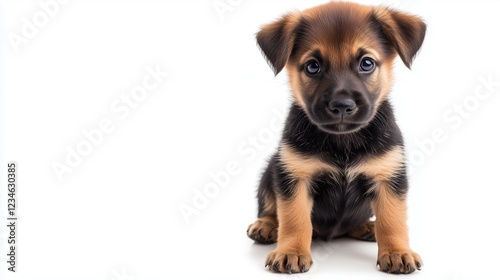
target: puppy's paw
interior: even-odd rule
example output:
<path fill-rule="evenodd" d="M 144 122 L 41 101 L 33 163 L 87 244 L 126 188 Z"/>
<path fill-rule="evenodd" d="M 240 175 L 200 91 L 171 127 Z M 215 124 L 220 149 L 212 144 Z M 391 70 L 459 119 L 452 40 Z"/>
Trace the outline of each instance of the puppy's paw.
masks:
<path fill-rule="evenodd" d="M 394 274 L 408 274 L 413 272 L 416 270 L 420 270 L 423 265 L 423 263 L 419 255 L 415 253 L 409 249 L 405 249 L 401 250 L 386 250 L 379 252 L 379 255 L 377 263 L 381 271 Z"/>
<path fill-rule="evenodd" d="M 354 229 L 347 233 L 349 237 L 365 241 L 375 242 L 376 240 L 375 238 L 374 223 L 373 221 L 369 221 L 364 224 Z"/>
<path fill-rule="evenodd" d="M 253 240 L 257 242 L 267 244 L 271 244 L 277 242 L 278 230 L 278 225 L 275 218 L 271 217 L 262 217 L 249 226 L 247 230 L 247 236 Z"/>
<path fill-rule="evenodd" d="M 266 262 L 266 266 L 272 271 L 282 273 L 301 273 L 309 271 L 312 264 L 312 258 L 310 252 L 299 252 L 301 253 L 293 252 L 289 252 L 276 249 L 270 253 L 267 257 Z"/>

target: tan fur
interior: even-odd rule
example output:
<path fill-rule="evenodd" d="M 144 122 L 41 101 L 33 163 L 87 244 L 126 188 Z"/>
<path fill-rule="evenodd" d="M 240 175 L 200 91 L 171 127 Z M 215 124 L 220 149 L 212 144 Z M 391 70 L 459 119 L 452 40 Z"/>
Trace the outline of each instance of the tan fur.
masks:
<path fill-rule="evenodd" d="M 322 171 L 327 171 L 333 173 L 337 173 L 340 171 L 334 166 L 326 163 L 317 158 L 313 157 L 308 157 L 300 154 L 296 152 L 292 148 L 285 144 L 282 144 L 280 148 L 280 157 L 285 168 L 294 175 L 295 178 L 300 179 L 308 180 L 314 175 Z"/>
<path fill-rule="evenodd" d="M 393 71 L 392 64 L 392 59 L 388 60 L 379 67 L 376 68 L 377 73 L 376 78 L 377 76 L 377 80 L 374 84 L 372 89 L 371 87 L 370 90 L 375 90 L 375 88 L 380 88 L 380 94 L 377 99 L 376 104 L 377 108 L 382 102 L 386 100 L 392 86 L 392 76 L 393 78 L 392 69 Z"/>
<path fill-rule="evenodd" d="M 265 223 L 267 222 L 272 224 L 277 227 L 278 225 L 277 219 L 275 217 L 271 216 L 265 216 L 258 219 Z"/>
<path fill-rule="evenodd" d="M 311 213 L 313 205 L 312 197 L 309 194 L 309 184 L 304 180 L 299 180 L 296 185 L 295 192 L 292 197 L 286 200 L 280 197 L 277 198 L 278 228 L 278 244 L 276 249 L 268 255 L 266 262 L 270 269 L 276 270 L 280 272 L 303 272 L 308 271 L 312 263 L 312 259 L 310 250 L 312 235 L 312 230 Z M 289 267 L 283 267 L 284 263 L 288 263 Z M 284 257 L 289 261 L 282 261 Z"/>
<path fill-rule="evenodd" d="M 247 232 L 247 236 L 252 239 L 261 243 L 275 243 L 278 239 L 278 222 L 276 219 L 276 215 L 271 216 L 265 216 L 261 217 L 256 221 L 248 226 Z"/>
<path fill-rule="evenodd" d="M 300 75 L 297 71 L 293 70 L 291 64 L 286 65 L 289 78 L 290 87 L 292 94 L 298 105 L 302 107 L 303 108 L 305 108 L 305 104 L 303 100 L 301 86 Z"/>
<path fill-rule="evenodd" d="M 404 152 L 401 146 L 397 146 L 383 155 L 363 160 L 356 165 L 346 170 L 347 177 L 350 180 L 360 174 L 364 174 L 371 177 L 377 181 L 387 181 L 392 176 L 397 173 L 404 163 Z M 297 178 L 308 180 L 317 173 L 326 171 L 334 174 L 338 174 L 342 171 L 338 167 L 326 163 L 315 157 L 308 157 L 295 152 L 292 148 L 285 144 L 282 144 L 280 148 L 280 156 L 285 167 L 289 171 Z"/>
<path fill-rule="evenodd" d="M 372 205 L 376 217 L 375 226 L 375 234 L 379 250 L 378 255 L 378 261 L 381 269 L 395 273 L 409 273 L 422 266 L 422 261 L 420 257 L 410 249 L 409 244 L 408 231 L 406 223 L 407 216 L 406 197 L 399 197 L 392 191 L 390 186 L 386 182 L 382 182 L 377 186 L 376 193 L 376 198 Z M 401 266 L 392 265 L 397 263 L 401 263 Z"/>
<path fill-rule="evenodd" d="M 296 187 L 296 191 L 291 199 L 285 200 L 281 198 L 277 198 L 277 208 L 280 234 L 278 238 L 279 244 L 277 250 L 288 251 L 299 253 L 309 252 L 311 243 L 312 233 L 311 213 L 313 204 L 312 199 L 309 194 L 309 188 L 307 183 L 303 181 L 299 181 Z"/>
<path fill-rule="evenodd" d="M 357 239 L 367 241 L 375 241 L 375 236 L 374 223 L 373 221 L 369 221 L 352 230 L 347 233 L 347 236 Z"/>
<path fill-rule="evenodd" d="M 377 197 L 373 204 L 373 209 L 376 214 L 375 231 L 379 243 L 379 247 L 391 250 L 396 249 L 405 249 L 409 246 L 408 239 L 406 221 L 406 197 L 397 197 L 392 191 L 387 183 L 380 183 L 377 188 Z"/>
<path fill-rule="evenodd" d="M 262 243 L 274 243 L 277 241 L 278 231 L 278 223 L 275 215 L 270 216 L 265 216 L 261 217 L 256 221 L 252 224 L 250 224 L 247 230 L 247 236 L 252 239 Z"/>
<path fill-rule="evenodd" d="M 276 197 L 273 195 L 271 194 L 267 196 L 264 199 L 263 215 L 270 215 L 275 216 L 276 214 Z"/>
<path fill-rule="evenodd" d="M 351 168 L 347 171 L 348 178 L 353 178 L 359 174 L 363 174 L 367 175 L 371 177 L 378 182 L 383 182 L 389 180 L 390 177 L 397 173 L 400 168 L 403 167 L 404 161 L 404 153 L 402 147 L 396 146 L 391 150 L 387 152 L 383 155 L 371 158 L 366 159 L 362 161 L 355 166 Z"/>

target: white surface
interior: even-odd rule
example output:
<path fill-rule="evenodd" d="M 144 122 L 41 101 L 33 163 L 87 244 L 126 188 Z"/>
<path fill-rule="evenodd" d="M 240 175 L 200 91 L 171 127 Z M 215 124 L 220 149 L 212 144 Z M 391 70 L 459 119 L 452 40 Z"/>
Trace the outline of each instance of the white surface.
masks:
<path fill-rule="evenodd" d="M 266 159 L 276 147 L 279 135 L 273 124 L 282 121 L 279 112 L 288 106 L 290 99 L 284 73 L 274 78 L 256 45 L 254 35 L 260 26 L 295 8 L 303 9 L 325 1 L 229 1 L 235 6 L 219 17 L 211 1 L 69 1 L 16 53 L 8 38 L 11 32 L 21 33 L 24 17 L 31 19 L 41 8 L 37 1 L 2 1 L 3 21 L 2 45 L 3 147 L 1 167 L 9 160 L 18 161 L 19 189 L 18 273 L 6 272 L 4 257 L 6 228 L 2 217 L 2 279 L 214 279 L 347 279 L 395 279 L 375 269 L 376 245 L 347 239 L 313 244 L 314 265 L 309 273 L 298 275 L 273 274 L 264 269 L 264 259 L 274 246 L 253 245 L 244 232 L 256 215 L 256 185 Z M 423 269 L 407 279 L 492 279 L 498 262 L 496 255 L 500 247 L 496 225 L 500 211 L 498 174 L 500 85 L 493 86 L 491 95 L 478 103 L 468 116 L 446 121 L 442 116 L 456 104 L 470 101 L 483 76 L 500 82 L 498 27 L 498 2 L 463 1 L 389 1 L 390 5 L 422 16 L 428 24 L 427 38 L 411 72 L 398 63 L 392 97 L 400 126 L 406 138 L 408 155 L 414 155 L 409 204 L 409 222 L 412 246 L 426 262 Z M 64 164 L 68 146 L 74 148 L 85 139 L 81 131 L 96 129 L 103 119 L 109 119 L 114 126 L 82 161 L 59 181 L 52 167 L 54 161 Z M 212 182 L 211 172 L 219 172 L 235 162 L 238 167 L 225 188 L 220 189 L 188 224 L 179 211 L 180 205 L 191 205 L 196 193 Z M 110 106 L 123 106 L 120 95 L 127 96 L 148 74 L 145 68 L 157 66 L 170 74 L 126 116 Z M 417 142 L 430 137 L 436 128 L 441 128 L 447 137 L 422 159 Z M 2 186 L 0 206 L 4 215 L 6 192 Z M 260 135 L 264 141 L 258 140 L 258 148 L 252 148 L 250 141 Z M 376 1 L 360 1 L 364 3 L 383 3 Z"/>

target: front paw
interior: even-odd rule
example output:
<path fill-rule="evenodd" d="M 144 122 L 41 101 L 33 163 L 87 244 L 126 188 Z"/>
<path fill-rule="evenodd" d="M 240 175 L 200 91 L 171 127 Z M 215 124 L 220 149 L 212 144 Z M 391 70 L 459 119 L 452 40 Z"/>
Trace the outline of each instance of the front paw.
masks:
<path fill-rule="evenodd" d="M 415 253 L 409 249 L 403 249 L 401 250 L 384 250 L 379 252 L 377 264 L 380 270 L 384 272 L 395 274 L 408 274 L 421 269 L 423 263 L 419 255 Z"/>
<path fill-rule="evenodd" d="M 294 252 L 291 250 L 279 250 L 277 249 L 268 254 L 266 261 L 266 267 L 275 272 L 284 273 L 292 273 L 307 272 L 310 268 L 312 264 L 312 258 L 310 252 Z"/>

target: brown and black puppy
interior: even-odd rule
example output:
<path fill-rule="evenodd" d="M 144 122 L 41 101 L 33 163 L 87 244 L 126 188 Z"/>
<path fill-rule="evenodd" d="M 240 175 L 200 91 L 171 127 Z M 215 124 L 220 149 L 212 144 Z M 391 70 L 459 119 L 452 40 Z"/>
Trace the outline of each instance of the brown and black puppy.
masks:
<path fill-rule="evenodd" d="M 249 226 L 247 233 L 250 238 L 261 243 L 278 242 L 276 249 L 269 254 L 265 263 L 272 271 L 290 273 L 309 271 L 312 261 L 310 249 L 312 238 L 331 239 L 342 235 L 378 243 L 378 264 L 381 270 L 390 273 L 411 273 L 423 265 L 421 258 L 410 249 L 406 221 L 406 198 L 408 187 L 403 148 L 403 139 L 387 97 L 392 85 L 392 64 L 398 55 L 409 68 L 424 39 L 426 26 L 419 17 L 382 7 L 373 7 L 344 2 L 332 2 L 303 11 L 287 14 L 277 21 L 264 26 L 257 35 L 257 42 L 276 74 L 286 67 L 294 100 L 287 119 L 278 152 L 271 158 L 262 177 L 258 191 L 258 220 Z M 374 223 L 369 220 L 373 215 L 377 216 Z"/>

